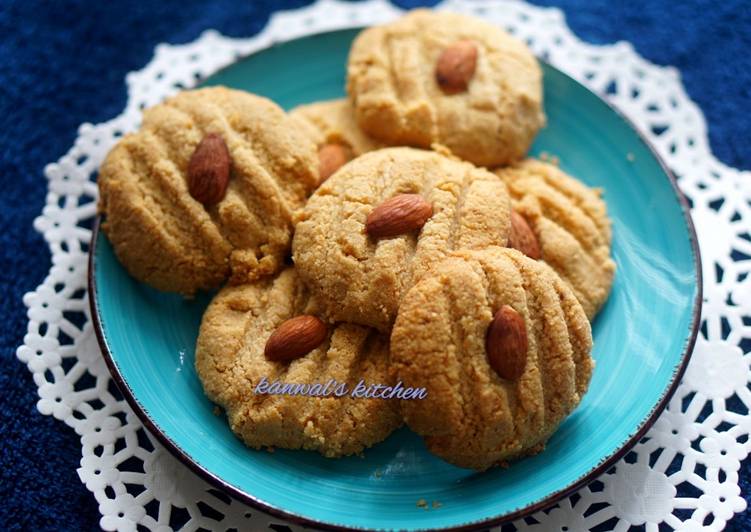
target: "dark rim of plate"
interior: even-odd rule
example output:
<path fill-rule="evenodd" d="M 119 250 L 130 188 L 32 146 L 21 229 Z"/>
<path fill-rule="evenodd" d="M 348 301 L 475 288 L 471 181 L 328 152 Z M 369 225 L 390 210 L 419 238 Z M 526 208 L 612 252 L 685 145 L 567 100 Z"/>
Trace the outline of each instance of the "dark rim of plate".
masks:
<path fill-rule="evenodd" d="M 626 116 L 611 104 L 567 74 L 539 58 L 540 62 L 564 76 L 594 96 L 627 124 L 656 160 L 667 177 L 679 202 L 688 231 L 691 248 L 693 252 L 697 284 L 697 290 L 693 306 L 691 327 L 686 345 L 666 391 L 633 435 L 617 450 L 589 472 L 571 484 L 537 502 L 511 512 L 484 520 L 437 530 L 454 531 L 466 531 L 493 526 L 516 520 L 548 508 L 596 479 L 609 469 L 638 443 L 655 422 L 676 390 L 689 362 L 698 334 L 703 297 L 702 267 L 699 247 L 687 200 L 679 188 L 674 175 L 648 140 Z M 349 527 L 320 521 L 279 509 L 230 484 L 199 464 L 157 426 L 135 396 L 125 380 L 115 362 L 106 339 L 97 302 L 97 285 L 94 273 L 97 241 L 102 217 L 98 215 L 93 228 L 89 254 L 87 279 L 91 316 L 98 343 L 113 380 L 143 424 L 172 454 L 199 476 L 211 484 L 245 503 L 271 515 L 301 525 L 314 526 L 326 530 L 342 531 L 367 530 L 359 527 Z M 325 33 L 334 33 L 353 30 L 349 28 Z M 243 56 L 235 62 L 241 61 L 250 56 Z M 316 33 L 301 38 L 324 34 Z"/>

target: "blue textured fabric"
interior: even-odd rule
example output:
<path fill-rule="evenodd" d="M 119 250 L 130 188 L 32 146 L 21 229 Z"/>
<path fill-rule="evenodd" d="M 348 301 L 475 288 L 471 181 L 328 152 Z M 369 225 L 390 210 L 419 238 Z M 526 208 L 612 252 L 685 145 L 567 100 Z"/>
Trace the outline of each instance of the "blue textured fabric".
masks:
<path fill-rule="evenodd" d="M 297 7 L 307 2 L 296 1 L 233 2 L 222 0 L 209 3 L 192 0 L 135 3 L 120 0 L 105 2 L 45 2 L 38 0 L 4 1 L 0 14 L 0 204 L 0 365 L 0 530 L 98 530 L 98 505 L 76 476 L 80 455 L 79 437 L 66 425 L 36 412 L 37 390 L 27 370 L 15 358 L 15 349 L 21 342 L 27 326 L 21 295 L 42 281 L 50 265 L 45 241 L 32 229 L 32 220 L 40 211 L 46 194 L 43 165 L 59 158 L 72 143 L 80 122 L 99 122 L 116 116 L 125 106 L 125 73 L 145 66 L 158 42 L 182 43 L 195 39 L 204 29 L 214 28 L 230 36 L 249 36 L 264 26 L 272 9 Z M 600 43 L 629 40 L 640 54 L 654 62 L 679 67 L 689 95 L 701 106 L 708 120 L 711 145 L 715 154 L 728 165 L 751 169 L 751 123 L 745 114 L 751 107 L 751 6 L 746 0 L 661 2 L 646 0 L 597 3 L 585 0 L 542 0 L 538 3 L 563 7 L 572 30 L 589 42 Z M 729 530 L 751 530 L 751 519 L 746 511 L 731 522 Z M 742 494 L 748 497 L 751 472 L 748 461 L 741 469 Z M 401 6 L 415 6 L 422 2 L 401 2 Z"/>

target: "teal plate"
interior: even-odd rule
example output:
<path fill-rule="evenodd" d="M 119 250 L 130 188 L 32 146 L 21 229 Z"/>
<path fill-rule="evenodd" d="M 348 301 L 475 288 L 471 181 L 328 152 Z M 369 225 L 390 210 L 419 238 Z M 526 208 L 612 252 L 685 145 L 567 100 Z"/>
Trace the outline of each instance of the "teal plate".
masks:
<path fill-rule="evenodd" d="M 559 154 L 562 168 L 590 185 L 603 188 L 613 222 L 613 254 L 618 269 L 610 298 L 593 325 L 596 367 L 590 389 L 579 408 L 561 425 L 542 454 L 480 474 L 451 466 L 428 453 L 419 437 L 404 428 L 360 456 L 333 460 L 305 451 L 258 452 L 245 447 L 230 431 L 223 417 L 212 414 L 213 406 L 205 397 L 193 366 L 194 347 L 201 316 L 210 296 L 190 301 L 156 291 L 132 279 L 119 264 L 104 234 L 95 230 L 91 251 L 90 290 L 94 325 L 112 375 L 143 422 L 174 454 L 204 478 L 244 501 L 286 519 L 327 528 L 400 529 L 471 528 L 513 519 L 547 506 L 594 479 L 622 456 L 651 426 L 677 384 L 689 358 L 696 335 L 701 303 L 701 285 L 698 247 L 686 204 L 672 177 L 646 142 L 622 116 L 577 82 L 549 66 L 544 66 L 545 103 L 549 124 L 539 135 L 531 152 Z M 274 46 L 241 60 L 207 80 L 206 85 L 221 84 L 268 96 L 284 107 L 343 96 L 344 68 L 354 29 L 313 36 Z M 417 500 L 440 501 L 440 508 L 423 509 L 416 506 Z"/>

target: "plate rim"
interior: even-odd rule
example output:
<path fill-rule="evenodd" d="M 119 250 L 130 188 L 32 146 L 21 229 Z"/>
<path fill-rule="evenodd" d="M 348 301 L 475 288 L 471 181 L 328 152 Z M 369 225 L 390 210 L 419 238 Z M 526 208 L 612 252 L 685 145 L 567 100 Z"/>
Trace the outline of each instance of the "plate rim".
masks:
<path fill-rule="evenodd" d="M 504 514 L 455 526 L 417 530 L 468 531 L 507 523 L 548 508 L 599 477 L 630 451 L 654 424 L 677 389 L 693 353 L 698 334 L 703 302 L 703 271 L 699 245 L 688 202 L 685 196 L 678 186 L 675 176 L 653 145 L 628 117 L 611 103 L 568 74 L 536 55 L 538 62 L 560 74 L 593 96 L 619 117 L 635 134 L 638 139 L 652 155 L 667 178 L 679 204 L 688 235 L 692 253 L 697 287 L 692 309 L 692 317 L 688 336 L 678 363 L 671 377 L 668 386 L 653 408 L 637 427 L 636 431 L 617 449 L 584 475 L 561 489 L 550 494 L 538 501 Z M 92 326 L 103 357 L 113 380 L 127 402 L 142 423 L 172 455 L 205 481 L 242 502 L 273 516 L 304 526 L 314 526 L 324 530 L 337 531 L 359 531 L 372 529 L 362 527 L 353 527 L 319 520 L 278 508 L 263 500 L 227 482 L 192 458 L 155 423 L 128 385 L 115 361 L 106 338 L 99 310 L 97 281 L 94 273 L 95 269 L 97 244 L 103 217 L 102 213 L 97 213 L 94 223 L 88 252 L 87 285 Z M 280 43 L 273 43 L 236 58 L 232 63 L 212 73 L 211 77 L 260 52 L 288 42 L 327 34 L 362 29 L 353 27 L 313 33 Z"/>

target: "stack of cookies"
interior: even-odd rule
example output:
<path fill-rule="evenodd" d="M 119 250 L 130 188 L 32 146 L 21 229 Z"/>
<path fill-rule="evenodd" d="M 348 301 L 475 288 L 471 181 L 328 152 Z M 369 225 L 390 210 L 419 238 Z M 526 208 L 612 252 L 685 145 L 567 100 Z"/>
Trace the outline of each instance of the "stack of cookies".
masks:
<path fill-rule="evenodd" d="M 315 450 L 330 458 L 357 453 L 382 440 L 404 423 L 423 437 L 429 450 L 454 465 L 481 470 L 539 451 L 564 418 L 576 408 L 587 389 L 593 368 L 590 321 L 608 297 L 615 268 L 610 256 L 611 226 L 602 197 L 551 163 L 524 157 L 543 123 L 541 69 L 526 46 L 493 25 L 455 14 L 417 10 L 390 24 L 364 30 L 353 43 L 347 68 L 347 99 L 309 104 L 286 113 L 267 98 L 219 87 L 184 92 L 145 112 L 142 127 L 113 148 L 100 170 L 102 226 L 123 265 L 136 278 L 156 288 L 186 295 L 221 287 L 204 314 L 196 348 L 196 368 L 208 398 L 225 409 L 231 429 L 249 446 Z"/>

